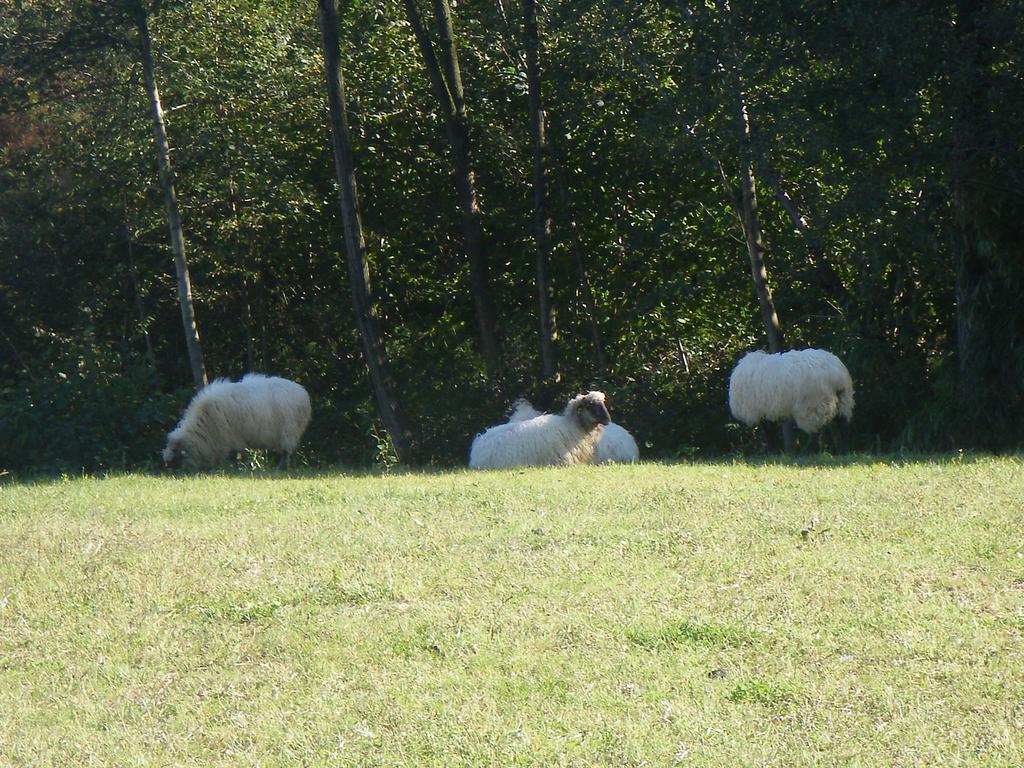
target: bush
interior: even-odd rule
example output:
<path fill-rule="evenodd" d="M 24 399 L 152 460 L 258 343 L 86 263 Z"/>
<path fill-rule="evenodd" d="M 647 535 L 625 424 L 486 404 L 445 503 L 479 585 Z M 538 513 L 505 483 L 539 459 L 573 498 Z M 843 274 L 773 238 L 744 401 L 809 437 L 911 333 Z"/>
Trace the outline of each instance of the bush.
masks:
<path fill-rule="evenodd" d="M 0 468 L 16 471 L 93 471 L 110 469 L 149 468 L 157 466 L 166 431 L 173 425 L 188 394 L 184 392 L 160 393 L 152 370 L 146 362 L 123 355 L 114 344 L 97 340 L 89 331 L 66 340 L 54 336 L 43 340 L 42 350 L 29 361 L 33 369 L 14 384 L 0 390 Z"/>

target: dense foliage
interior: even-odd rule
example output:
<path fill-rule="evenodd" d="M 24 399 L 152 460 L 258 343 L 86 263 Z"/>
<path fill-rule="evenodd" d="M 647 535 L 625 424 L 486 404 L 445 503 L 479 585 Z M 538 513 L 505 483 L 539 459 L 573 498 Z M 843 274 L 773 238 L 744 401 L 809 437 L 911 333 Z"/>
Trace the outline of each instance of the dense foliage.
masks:
<path fill-rule="evenodd" d="M 853 445 L 865 449 L 1019 446 L 1024 431 L 1024 225 L 1022 145 L 1024 9 L 1010 0 L 921 3 L 879 0 L 793 4 L 756 0 L 711 3 L 549 0 L 539 5 L 543 87 L 551 138 L 552 272 L 561 381 L 540 381 L 533 249 L 531 158 L 519 5 L 511 0 L 465 0 L 453 8 L 500 346 L 501 374 L 490 378 L 482 360 L 445 129 L 401 1 L 343 3 L 343 65 L 372 282 L 400 401 L 424 461 L 461 462 L 473 432 L 498 420 L 516 395 L 553 410 L 573 391 L 599 386 L 609 393 L 613 417 L 637 433 L 645 457 L 727 452 L 753 446 L 750 434 L 730 422 L 724 395 L 729 370 L 742 351 L 765 345 L 737 208 L 739 157 L 736 81 L 749 114 L 769 277 L 788 346 L 828 347 L 847 362 L 858 389 Z M 121 467 L 150 465 L 192 391 L 132 14 L 140 0 L 5 2 L 0 26 L 0 469 Z M 310 389 L 316 413 L 303 452 L 310 463 L 386 461 L 389 448 L 372 397 L 349 297 L 314 2 L 172 1 L 146 5 L 172 151 L 203 351 L 210 375 L 236 377 L 249 369 L 287 375 Z M 609 367 L 599 368 L 576 257 L 584 266 Z"/>

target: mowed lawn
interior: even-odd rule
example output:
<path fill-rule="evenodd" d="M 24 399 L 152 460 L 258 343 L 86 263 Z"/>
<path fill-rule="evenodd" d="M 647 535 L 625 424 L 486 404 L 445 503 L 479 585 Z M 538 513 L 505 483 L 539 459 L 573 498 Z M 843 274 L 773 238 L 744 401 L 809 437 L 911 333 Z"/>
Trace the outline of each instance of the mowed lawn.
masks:
<path fill-rule="evenodd" d="M 1024 766 L 1024 466 L 1019 458 L 899 462 L 888 458 L 826 465 L 727 463 L 363 476 L 329 472 L 298 476 L 118 477 L 0 485 L 0 765 L 6 766 L 730 766 Z"/>

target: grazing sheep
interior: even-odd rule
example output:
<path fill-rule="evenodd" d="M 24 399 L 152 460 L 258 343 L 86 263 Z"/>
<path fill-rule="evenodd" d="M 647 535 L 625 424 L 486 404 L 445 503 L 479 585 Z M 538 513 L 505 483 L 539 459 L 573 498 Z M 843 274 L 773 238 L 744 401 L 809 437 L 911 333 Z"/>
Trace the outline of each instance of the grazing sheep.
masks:
<path fill-rule="evenodd" d="M 562 414 L 545 414 L 492 427 L 476 437 L 471 446 L 469 464 L 470 468 L 503 468 L 517 466 L 541 466 L 591 463 L 603 428 L 610 421 L 603 392 L 591 391 L 584 395 L 577 395 L 570 400 Z"/>
<path fill-rule="evenodd" d="M 169 435 L 162 457 L 169 467 L 193 470 L 220 464 L 237 451 L 245 449 L 263 449 L 280 452 L 283 463 L 288 464 L 311 418 L 310 398 L 302 386 L 288 379 L 249 373 L 236 383 L 221 378 L 212 382 L 195 395 L 178 425 Z"/>
<path fill-rule="evenodd" d="M 815 348 L 774 354 L 755 351 L 744 356 L 734 368 L 729 380 L 729 406 L 733 416 L 751 428 L 763 420 L 781 422 L 792 419 L 802 431 L 812 435 L 839 415 L 843 428 L 852 416 L 854 397 L 853 383 L 847 369 L 837 357 L 826 351 Z"/>
<path fill-rule="evenodd" d="M 639 453 L 637 445 L 631 434 L 621 426 L 613 422 L 609 422 L 603 429 L 595 449 L 593 463 L 600 464 L 615 462 L 622 463 L 634 463 L 639 461 Z M 512 409 L 508 422 L 514 423 L 528 420 L 543 415 L 538 411 L 524 398 L 520 398 L 513 403 Z"/>

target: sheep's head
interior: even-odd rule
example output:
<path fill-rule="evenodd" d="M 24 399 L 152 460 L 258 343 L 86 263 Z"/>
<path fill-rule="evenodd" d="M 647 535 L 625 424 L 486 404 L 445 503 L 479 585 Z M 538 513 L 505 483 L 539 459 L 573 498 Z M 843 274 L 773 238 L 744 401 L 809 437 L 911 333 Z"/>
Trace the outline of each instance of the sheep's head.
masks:
<path fill-rule="evenodd" d="M 190 464 L 188 453 L 188 447 L 185 441 L 179 436 L 170 436 L 167 445 L 162 453 L 163 460 L 167 468 L 172 469 L 188 468 Z"/>
<path fill-rule="evenodd" d="M 578 395 L 569 401 L 564 415 L 577 421 L 584 430 L 589 432 L 601 426 L 607 425 L 610 421 L 610 416 L 605 403 L 605 394 L 599 391 L 591 391 L 583 395 Z"/>

